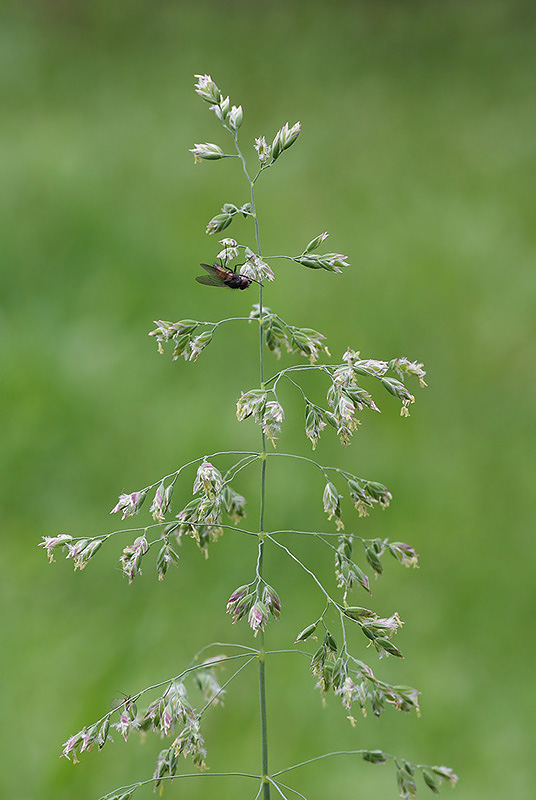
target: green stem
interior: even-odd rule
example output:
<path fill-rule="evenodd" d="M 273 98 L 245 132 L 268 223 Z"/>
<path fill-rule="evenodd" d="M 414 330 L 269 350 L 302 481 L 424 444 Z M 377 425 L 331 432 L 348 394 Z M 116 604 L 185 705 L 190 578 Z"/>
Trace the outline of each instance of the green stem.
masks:
<path fill-rule="evenodd" d="M 161 776 L 158 780 L 161 782 L 179 780 L 185 778 L 199 778 L 242 777 L 256 779 L 258 780 L 261 776 L 254 774 L 239 772 L 198 772 L 194 773 L 187 773 Z M 138 788 L 142 786 L 154 783 L 154 777 L 146 780 L 136 782 L 136 783 L 119 787 L 112 793 L 99 797 L 99 800 L 109 800 L 112 796 L 117 797 L 123 790 L 133 792 Z"/>
<path fill-rule="evenodd" d="M 265 662 L 266 653 L 264 631 L 259 632 L 260 637 L 259 660 L 259 692 L 262 772 L 262 794 L 263 800 L 270 800 L 270 784 L 268 778 L 268 749 L 267 726 L 266 693 Z M 267 460 L 266 437 L 264 432 L 261 428 L 261 449 L 260 456 L 261 464 L 260 487 L 259 538 L 259 547 L 257 567 L 257 575 L 262 581 L 262 575 L 264 548 L 264 527 L 266 484 L 266 468 Z M 238 145 L 236 132 L 234 138 L 236 149 L 242 163 L 243 169 L 250 186 L 250 194 L 252 214 L 254 222 L 258 257 L 262 258 L 258 219 L 256 211 L 254 185 L 257 176 L 252 180 L 248 172 L 246 163 Z M 264 389 L 264 325 L 263 286 L 260 282 L 259 287 L 259 359 L 260 387 Z"/>
<path fill-rule="evenodd" d="M 265 671 L 265 651 L 264 631 L 260 631 L 259 673 L 259 690 L 261 737 L 261 752 L 263 783 L 262 788 L 263 800 L 270 800 L 270 784 L 267 779 L 268 773 L 268 750 Z M 264 549 L 264 527 L 266 484 L 266 470 L 267 462 L 266 439 L 265 432 L 261 428 L 261 472 L 259 526 L 259 544 L 258 575 L 262 580 L 262 573 Z M 259 355 L 260 377 L 260 387 L 264 386 L 264 352 L 263 348 L 264 336 L 263 287 L 259 285 L 259 319 L 260 341 Z M 261 254 L 257 217 L 255 212 L 253 183 L 251 186 L 252 207 L 255 214 L 255 224 L 259 258 Z"/>
<path fill-rule="evenodd" d="M 263 800 L 270 800 L 270 786 L 267 781 L 268 771 L 268 749 L 267 726 L 266 697 L 265 668 L 265 659 L 266 653 L 264 639 L 264 632 L 260 631 L 260 638 L 261 636 L 259 659 L 259 689 L 260 709 L 261 731 L 261 758 L 263 782 Z"/>

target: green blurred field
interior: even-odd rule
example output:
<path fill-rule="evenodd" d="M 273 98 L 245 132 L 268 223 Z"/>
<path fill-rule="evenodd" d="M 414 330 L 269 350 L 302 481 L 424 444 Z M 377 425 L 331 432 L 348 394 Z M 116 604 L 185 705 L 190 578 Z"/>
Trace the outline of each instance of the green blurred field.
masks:
<path fill-rule="evenodd" d="M 42 535 L 104 533 L 117 524 L 108 514 L 120 491 L 136 489 L 207 451 L 257 448 L 257 430 L 233 417 L 236 396 L 257 382 L 255 330 L 228 325 L 196 364 L 171 363 L 147 336 L 153 319 L 216 318 L 246 313 L 255 294 L 213 292 L 194 283 L 197 265 L 217 252 L 203 227 L 224 201 L 245 202 L 243 183 L 233 160 L 195 165 L 187 149 L 195 142 L 223 141 L 219 126 L 193 91 L 193 73 L 210 73 L 232 100 L 245 106 L 242 142 L 300 119 L 303 136 L 257 186 L 264 252 L 294 252 L 326 228 L 331 248 L 348 254 L 353 267 L 340 277 L 284 265 L 265 301 L 286 320 L 323 330 L 336 357 L 349 345 L 374 358 L 403 355 L 426 362 L 429 380 L 408 421 L 399 418 L 397 403 L 381 396 L 382 416 L 367 417 L 351 448 L 342 451 L 328 431 L 317 452 L 320 460 L 387 483 L 395 495 L 392 508 L 361 522 L 364 534 L 411 542 L 422 555 L 419 572 L 390 568 L 374 588 L 371 605 L 386 615 L 397 609 L 407 624 L 397 640 L 407 659 L 376 664 L 378 675 L 422 689 L 422 719 L 389 712 L 351 729 L 333 698 L 324 710 L 305 665 L 290 657 L 269 664 L 269 726 L 274 770 L 329 749 L 379 747 L 425 763 L 448 763 L 459 773 L 458 800 L 534 797 L 534 445 L 535 245 L 536 11 L 529 2 L 331 2 L 68 3 L 50 2 L 3 3 L 0 42 L 2 121 L 0 220 L 2 400 L 0 593 L 2 598 L 0 796 L 13 800 L 86 800 L 151 774 L 160 742 L 117 741 L 75 767 L 57 756 L 67 736 L 102 715 L 112 698 L 178 673 L 202 645 L 213 640 L 249 641 L 246 628 L 232 627 L 223 610 L 230 591 L 250 577 L 254 555 L 242 538 L 226 535 L 206 563 L 193 547 L 183 547 L 180 567 L 159 584 L 149 570 L 129 587 L 117 567 L 120 544 L 112 544 L 81 574 L 62 560 L 49 567 L 37 544 Z M 225 707 L 207 717 L 209 764 L 214 769 L 258 770 L 256 677 L 230 686 Z M 293 784 L 309 798 L 397 798 L 392 770 L 340 759 L 295 772 Z M 280 463 L 269 475 L 269 526 L 325 528 L 317 475 Z M 284 602 L 282 621 L 269 632 L 272 647 L 284 647 L 317 612 L 322 599 L 292 565 L 272 554 L 267 560 Z M 255 796 L 252 785 L 209 779 L 168 785 L 165 796 L 207 800 Z M 280 449 L 308 455 L 300 406 L 289 391 Z M 251 471 L 237 488 L 251 498 L 250 519 L 255 520 L 257 475 Z M 314 547 L 307 561 L 329 576 L 332 558 Z M 250 233 L 243 222 L 228 231 L 243 239 Z"/>

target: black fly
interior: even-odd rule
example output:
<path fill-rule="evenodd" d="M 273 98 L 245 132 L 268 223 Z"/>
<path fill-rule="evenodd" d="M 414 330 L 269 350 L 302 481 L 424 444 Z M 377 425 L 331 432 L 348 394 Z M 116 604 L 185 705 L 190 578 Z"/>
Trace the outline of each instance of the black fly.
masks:
<path fill-rule="evenodd" d="M 219 287 L 227 287 L 233 289 L 245 290 L 250 286 L 252 282 L 259 282 L 254 279 L 235 272 L 217 264 L 211 265 L 201 263 L 200 266 L 209 274 L 195 277 L 198 283 L 205 285 Z"/>

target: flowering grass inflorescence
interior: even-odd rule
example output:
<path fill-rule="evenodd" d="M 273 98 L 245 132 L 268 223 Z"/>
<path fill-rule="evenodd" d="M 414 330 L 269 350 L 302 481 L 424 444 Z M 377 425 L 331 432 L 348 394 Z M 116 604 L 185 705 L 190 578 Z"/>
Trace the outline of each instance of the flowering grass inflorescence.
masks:
<path fill-rule="evenodd" d="M 139 788 L 152 782 L 155 788 L 187 775 L 178 771 L 180 754 L 203 771 L 207 755 L 201 729 L 202 718 L 209 708 L 221 704 L 227 687 L 248 666 L 257 662 L 259 673 L 261 771 L 222 773 L 256 780 L 257 796 L 269 800 L 272 787 L 283 799 L 291 789 L 279 779 L 282 774 L 328 756 L 350 754 L 375 764 L 393 761 L 401 798 L 415 797 L 417 772 L 434 794 L 443 780 L 455 785 L 457 778 L 451 768 L 413 763 L 378 750 L 357 749 L 324 754 L 274 772 L 269 770 L 265 682 L 266 658 L 265 632 L 271 619 L 278 619 L 283 608 L 276 588 L 265 579 L 264 548 L 279 549 L 312 579 L 320 599 L 317 616 L 297 633 L 294 644 L 315 643 L 312 652 L 297 650 L 308 659 L 314 682 L 322 695 L 332 692 L 339 699 L 351 724 L 356 725 L 355 710 L 380 716 L 387 707 L 419 713 L 419 692 L 411 687 L 391 684 L 378 677 L 370 666 L 352 652 L 347 633 L 351 628 L 362 631 L 364 644 L 373 648 L 380 657 L 403 657 L 394 639 L 403 624 L 397 612 L 383 618 L 369 608 L 349 602 L 353 588 L 371 594 L 367 568 L 377 577 L 383 572 L 383 556 L 388 554 L 404 567 L 417 567 L 418 557 L 412 545 L 383 538 L 366 539 L 355 532 L 355 521 L 343 520 L 340 486 L 346 487 L 358 520 L 375 508 L 387 509 L 393 497 L 387 486 L 304 456 L 274 450 L 286 415 L 277 393 L 282 380 L 292 385 L 303 399 L 306 436 L 314 450 L 325 428 L 332 427 L 343 445 L 348 445 L 366 413 L 381 411 L 371 385 L 379 385 L 401 402 L 401 416 L 407 416 L 415 398 L 405 383 L 413 379 L 425 387 L 423 364 L 402 357 L 386 361 L 360 357 L 360 353 L 348 347 L 338 363 L 331 363 L 325 336 L 316 330 L 289 324 L 264 303 L 263 290 L 276 276 L 270 262 L 283 258 L 305 267 L 339 274 L 349 261 L 340 253 L 317 253 L 327 238 L 327 231 L 313 238 L 298 255 L 263 257 L 255 201 L 256 182 L 298 139 L 301 123 L 284 124 L 269 143 L 264 135 L 255 139 L 257 170 L 252 175 L 237 141 L 244 111 L 224 96 L 209 75 L 198 75 L 195 89 L 232 139 L 232 153 L 213 143 L 196 144 L 191 150 L 196 161 L 236 158 L 240 162 L 249 186 L 249 199 L 239 204 L 225 203 L 206 225 L 207 235 L 221 233 L 240 215 L 254 224 L 254 248 L 231 238 L 221 239 L 216 259 L 232 280 L 203 279 L 203 283 L 246 289 L 256 281 L 260 296 L 248 315 L 211 322 L 189 319 L 172 322 L 159 320 L 150 335 L 156 338 L 161 354 L 171 344 L 173 359 L 196 360 L 213 340 L 218 327 L 233 319 L 259 326 L 259 384 L 241 392 L 235 409 L 239 421 L 251 418 L 260 428 L 260 448 L 249 452 L 227 451 L 201 456 L 139 490 L 121 494 L 111 513 L 129 519 L 148 507 L 153 522 L 143 527 L 123 529 L 82 539 L 63 533 L 41 541 L 51 561 L 58 551 L 72 559 L 75 567 L 83 570 L 111 536 L 135 534 L 123 549 L 119 563 L 129 583 L 137 577 L 156 547 L 156 575 L 162 581 L 171 565 L 178 565 L 180 544 L 191 537 L 206 557 L 215 541 L 227 530 L 251 537 L 251 546 L 258 548 L 254 573 L 227 596 L 226 609 L 234 624 L 243 620 L 253 632 L 255 646 L 214 643 L 203 648 L 181 673 L 123 699 L 95 723 L 86 726 L 68 739 L 61 754 L 75 763 L 82 752 L 106 745 L 115 729 L 127 740 L 129 733 L 154 731 L 163 738 L 174 736 L 159 754 L 153 776 L 111 792 L 101 800 L 127 800 Z M 275 458 L 292 458 L 314 468 L 319 476 L 318 499 L 335 531 L 265 530 L 267 463 Z M 315 574 L 291 548 L 292 538 L 309 536 L 322 543 L 333 560 L 338 597 L 326 590 L 325 578 Z M 261 503 L 258 527 L 244 527 L 246 500 L 237 489 L 240 472 L 255 465 L 260 468 Z M 280 358 L 283 352 L 307 359 L 265 376 L 264 349 Z M 299 380 L 304 372 L 314 372 L 324 381 L 324 400 L 306 394 Z M 174 487 L 193 471 L 192 497 L 183 508 L 173 508 Z M 189 692 L 190 683 L 201 691 L 202 705 L 194 708 Z M 230 664 L 232 674 L 223 681 L 220 673 Z M 151 698 L 143 709 L 137 707 L 146 694 Z M 274 449 L 267 451 L 267 439 Z"/>

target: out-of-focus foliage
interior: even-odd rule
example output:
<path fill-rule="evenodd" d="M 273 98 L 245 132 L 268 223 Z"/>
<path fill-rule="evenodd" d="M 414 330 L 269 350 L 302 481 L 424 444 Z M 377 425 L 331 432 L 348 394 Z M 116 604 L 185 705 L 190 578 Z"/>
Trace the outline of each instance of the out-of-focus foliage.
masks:
<path fill-rule="evenodd" d="M 331 352 L 341 356 L 348 345 L 375 359 L 405 355 L 426 363 L 429 386 L 405 421 L 394 406 L 368 418 L 342 455 L 332 436 L 319 441 L 319 458 L 388 485 L 394 497 L 390 510 L 359 521 L 363 534 L 410 542 L 422 554 L 419 572 L 389 568 L 373 587 L 373 607 L 407 620 L 399 639 L 407 660 L 381 663 L 389 679 L 422 689 L 422 719 L 391 714 L 340 731 L 341 707 L 302 690 L 302 662 L 273 660 L 268 678 L 273 769 L 335 747 L 380 747 L 430 764 L 440 757 L 457 770 L 464 800 L 504 796 L 532 798 L 534 737 L 533 610 L 534 427 L 535 229 L 533 218 L 536 12 L 528 1 L 283 3 L 35 2 L 3 4 L 0 40 L 2 123 L 0 220 L 2 383 L 1 491 L 2 703 L 0 794 L 11 800 L 87 800 L 148 773 L 159 743 L 115 745 L 75 767 L 58 757 L 62 742 L 81 725 L 100 716 L 113 697 L 178 673 L 206 640 L 240 638 L 225 612 L 226 599 L 242 577 L 243 540 L 225 534 L 206 563 L 195 547 L 182 547 L 180 566 L 159 583 L 148 571 L 130 587 L 107 557 L 98 554 L 84 572 L 74 574 L 63 560 L 49 567 L 36 545 L 42 535 L 104 533 L 115 525 L 108 513 L 120 492 L 145 484 L 206 451 L 256 447 L 256 428 L 236 423 L 234 404 L 241 391 L 255 382 L 256 339 L 230 324 L 196 364 L 159 357 L 148 334 L 154 319 L 211 318 L 249 313 L 253 293 L 214 292 L 195 283 L 199 261 L 210 261 L 217 245 L 203 230 L 224 202 L 244 203 L 242 185 L 227 161 L 194 165 L 188 149 L 206 133 L 207 119 L 192 93 L 193 73 L 210 72 L 247 110 L 241 137 L 272 136 L 286 120 L 301 119 L 302 133 L 291 154 L 259 187 L 265 253 L 299 252 L 304 242 L 328 226 L 333 246 L 349 255 L 352 266 L 339 276 L 280 263 L 265 301 L 286 320 L 325 332 Z M 253 671 L 209 720 L 207 742 L 211 769 L 257 768 L 255 678 Z M 279 464 L 268 475 L 269 526 L 325 526 L 318 476 Z M 299 775 L 299 787 L 309 796 L 396 796 L 391 777 L 382 766 L 319 763 Z M 320 601 L 313 587 L 286 562 L 274 560 L 265 567 L 285 606 L 284 585 L 300 618 L 282 618 L 269 632 L 278 647 L 294 639 Z M 233 798 L 244 786 L 197 780 L 167 788 L 168 796 Z M 309 450 L 289 391 L 280 449 Z M 332 558 L 315 548 L 307 557 L 317 570 L 332 571 Z M 257 484 L 245 475 L 237 490 L 247 496 Z"/>

